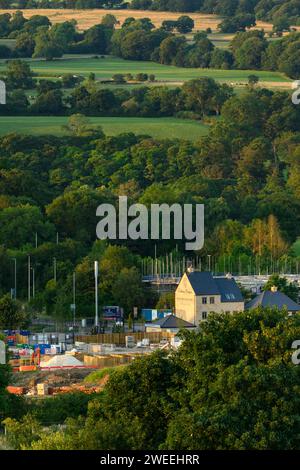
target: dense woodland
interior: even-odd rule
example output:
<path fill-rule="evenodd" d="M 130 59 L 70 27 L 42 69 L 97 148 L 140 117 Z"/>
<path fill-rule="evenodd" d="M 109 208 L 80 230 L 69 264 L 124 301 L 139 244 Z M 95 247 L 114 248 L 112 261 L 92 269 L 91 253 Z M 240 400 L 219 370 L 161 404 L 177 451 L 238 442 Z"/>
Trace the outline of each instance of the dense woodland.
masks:
<path fill-rule="evenodd" d="M 137 20 L 128 17 L 120 29 L 115 29 L 117 21 L 113 15 L 106 15 L 100 24 L 94 26 L 82 33 L 78 32 L 75 21 L 52 25 L 46 16 L 36 15 L 27 20 L 20 11 L 13 15 L 8 13 L 0 15 L 0 37 L 16 39 L 15 45 L 12 50 L 4 44 L 0 45 L 0 58 L 43 58 L 50 60 L 61 57 L 66 53 L 86 54 L 86 53 L 98 55 L 109 54 L 126 59 L 153 61 L 163 64 L 185 67 L 228 69 L 246 69 L 280 71 L 292 78 L 300 78 L 300 61 L 299 57 L 300 33 L 293 32 L 282 38 L 269 43 L 263 31 L 258 30 L 246 31 L 239 31 L 231 42 L 229 50 L 218 49 L 210 40 L 205 32 L 194 33 L 193 41 L 188 40 L 184 34 L 175 34 L 175 30 L 181 33 L 191 31 L 193 27 L 193 21 L 187 16 L 183 16 L 176 22 L 165 21 L 161 28 L 156 29 L 148 18 Z"/>
<path fill-rule="evenodd" d="M 185 15 L 176 24 L 166 21 L 160 29 L 155 29 L 149 20 L 128 19 L 121 29 L 115 30 L 115 19 L 111 15 L 89 30 L 79 34 L 74 21 L 52 26 L 46 17 L 37 15 L 29 20 L 17 14 L 0 16 L 0 37 L 16 39 L 14 51 L 0 45 L 0 57 L 10 59 L 3 74 L 8 90 L 8 104 L 0 109 L 4 115 L 68 115 L 63 137 L 10 134 L 0 137 L 0 330 L 28 327 L 33 316 L 47 315 L 60 322 L 71 318 L 73 272 L 76 280 L 76 318 L 89 318 L 94 312 L 94 261 L 99 260 L 100 280 L 99 291 L 100 305 L 121 305 L 130 325 L 133 307 L 174 307 L 174 296 L 169 294 L 159 297 L 145 287 L 141 280 L 146 266 L 171 256 L 175 267 L 182 265 L 182 255 L 201 262 L 205 270 L 209 254 L 215 272 L 261 272 L 300 271 L 294 244 L 300 234 L 300 106 L 293 105 L 289 93 L 264 89 L 257 86 L 256 69 L 279 70 L 294 78 L 299 78 L 300 34 L 294 33 L 270 43 L 261 31 L 238 31 L 228 51 L 215 48 L 205 33 L 197 33 L 191 42 L 183 35 L 193 27 Z M 0 365 L 0 422 L 6 425 L 5 446 L 14 449 L 47 450 L 190 450 L 299 449 L 299 368 L 291 360 L 291 345 L 300 335 L 299 315 L 288 316 L 286 310 L 259 309 L 232 314 L 211 314 L 197 332 L 181 332 L 184 342 L 177 352 L 159 351 L 109 372 L 109 380 L 102 393 L 89 395 L 77 393 L 36 400 L 12 396 L 6 389 L 11 380 L 9 367 Z M 143 86 L 130 89 L 124 85 L 132 80 L 154 82 L 156 77 L 119 75 L 111 78 L 124 87 L 113 89 L 102 87 L 93 75 L 83 77 L 67 74 L 55 79 L 41 79 L 32 72 L 25 57 L 41 57 L 51 61 L 67 52 L 101 54 L 113 54 L 126 59 L 149 60 L 180 66 L 253 69 L 248 85 L 241 94 L 208 78 L 193 80 L 175 88 Z M 131 241 L 111 242 L 96 240 L 96 209 L 102 202 L 117 205 L 119 195 L 128 197 L 130 203 L 142 203 L 148 207 L 154 203 L 203 203 L 205 207 L 205 247 L 198 253 L 186 253 L 180 241 Z M 197 141 L 160 139 L 127 133 L 111 137 L 89 121 L 89 116 L 177 116 L 201 120 L 209 125 L 209 133 Z M 134 0 L 135 7 L 170 10 L 215 12 L 224 15 L 247 15 L 270 19 L 283 13 L 296 24 L 299 13 L 298 1 L 276 3 L 272 1 L 248 2 L 180 0 L 176 1 Z M 117 1 L 18 1 L 17 7 L 66 7 L 85 8 L 124 5 Z M 297 301 L 299 288 L 274 275 L 264 289 L 275 286 Z M 28 270 L 34 284 L 28 300 Z M 8 8 L 12 2 L 0 0 L 0 7 Z M 17 273 L 17 291 L 10 293 Z"/>
<path fill-rule="evenodd" d="M 101 302 L 122 302 L 128 314 L 133 305 L 144 306 L 147 302 L 141 282 L 142 257 L 154 256 L 152 242 L 131 241 L 122 246 L 109 246 L 104 242 L 95 242 L 96 208 L 102 202 L 116 203 L 118 195 L 127 195 L 130 201 L 148 205 L 155 202 L 204 203 L 206 214 L 206 242 L 200 256 L 213 255 L 221 271 L 229 270 L 228 259 L 236 268 L 240 264 L 245 272 L 250 268 L 278 271 L 280 263 L 295 270 L 297 259 L 290 248 L 299 235 L 300 211 L 299 177 L 300 109 L 293 105 L 288 94 L 261 89 L 250 88 L 243 95 L 230 97 L 223 105 L 220 120 L 213 124 L 208 136 L 200 138 L 198 142 L 158 140 L 145 136 L 126 134 L 113 137 L 104 136 L 101 129 L 91 126 L 84 116 L 71 116 L 68 125 L 69 136 L 61 138 L 52 136 L 44 137 L 22 136 L 13 134 L 0 138 L 0 259 L 1 263 L 0 288 L 4 295 L 13 285 L 13 257 L 17 258 L 20 276 L 18 290 L 19 297 L 27 295 L 27 257 L 29 252 L 36 271 L 36 297 L 31 305 L 39 310 L 45 306 L 48 313 L 63 318 L 70 314 L 69 310 L 73 269 L 78 273 L 78 314 L 87 316 L 93 307 L 93 260 L 99 258 L 101 274 Z M 175 249 L 175 243 L 171 241 L 159 243 L 158 255 Z M 57 259 L 59 282 L 53 282 L 53 258 Z M 191 86 L 191 101 L 198 99 L 201 88 Z M 204 106 L 209 98 L 204 86 L 202 98 Z M 36 247 L 35 233 L 39 239 Z"/>
<path fill-rule="evenodd" d="M 116 202 L 119 195 L 127 195 L 130 201 L 148 205 L 154 202 L 205 203 L 206 213 L 206 248 L 198 255 L 204 259 L 209 252 L 213 257 L 217 271 L 248 272 L 290 270 L 298 270 L 298 261 L 292 247 L 299 235 L 300 211 L 299 176 L 300 108 L 293 105 L 289 93 L 275 92 L 257 87 L 255 72 L 249 77 L 249 84 L 244 93 L 236 95 L 232 88 L 208 78 L 195 79 L 176 88 L 146 86 L 112 89 L 102 87 L 92 72 L 88 78 L 67 74 L 55 79 L 40 79 L 30 70 L 26 57 L 44 57 L 49 60 L 68 52 L 91 52 L 97 55 L 112 53 L 126 59 L 153 60 L 174 65 L 223 67 L 226 54 L 227 67 L 283 69 L 291 76 L 299 75 L 299 34 L 294 33 L 269 44 L 261 31 L 240 32 L 233 39 L 230 52 L 215 48 L 204 33 L 197 33 L 191 45 L 184 36 L 173 34 L 170 29 L 192 28 L 189 17 L 184 16 L 174 25 L 166 24 L 156 30 L 149 19 L 128 18 L 121 29 L 115 30 L 116 21 L 113 15 L 104 16 L 102 22 L 81 34 L 73 21 L 51 26 L 47 17 L 38 15 L 26 20 L 21 13 L 0 16 L 0 35 L 17 39 L 13 54 L 19 58 L 8 61 L 3 77 L 8 89 L 8 105 L 0 107 L 3 115 L 69 115 L 65 137 L 36 137 L 13 134 L 0 138 L 0 256 L 2 268 L 0 274 L 0 294 L 6 294 L 13 286 L 13 258 L 18 264 L 18 298 L 27 298 L 27 263 L 29 254 L 35 274 L 36 295 L 30 301 L 30 313 L 43 311 L 59 318 L 67 318 L 70 314 L 72 276 L 75 269 L 78 279 L 78 316 L 89 316 L 93 303 L 92 265 L 95 258 L 100 260 L 101 278 L 101 303 L 123 305 L 128 315 L 134 306 L 155 305 L 157 299 L 146 292 L 141 280 L 145 259 L 154 256 L 153 244 L 139 241 L 126 243 L 122 246 L 110 246 L 104 242 L 95 242 L 96 208 L 102 202 Z M 210 127 L 209 136 L 199 138 L 199 142 L 158 140 L 145 136 L 126 134 L 114 137 L 106 137 L 100 128 L 92 126 L 86 116 L 183 117 L 207 121 Z M 174 263 L 183 253 L 183 246 L 171 242 L 160 242 L 158 256 L 174 251 Z M 121 75 L 112 77 L 116 83 L 138 80 L 154 81 L 156 77 L 140 75 L 136 77 Z M 53 259 L 57 262 L 57 281 L 53 277 Z M 4 297 L 3 310 L 8 309 L 8 299 Z M 8 48 L 1 46 L 2 55 Z"/>

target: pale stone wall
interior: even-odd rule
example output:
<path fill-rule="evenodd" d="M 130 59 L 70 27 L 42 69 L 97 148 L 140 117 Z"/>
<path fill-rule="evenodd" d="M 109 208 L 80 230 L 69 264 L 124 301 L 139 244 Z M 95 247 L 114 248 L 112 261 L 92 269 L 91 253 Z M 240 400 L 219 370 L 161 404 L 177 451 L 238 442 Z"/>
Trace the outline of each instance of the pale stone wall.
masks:
<path fill-rule="evenodd" d="M 217 313 L 230 313 L 244 311 L 244 302 L 221 302 L 221 296 L 217 295 L 213 296 L 207 296 L 207 304 L 202 304 L 202 296 L 196 297 L 196 326 L 200 322 L 204 320 L 202 316 L 203 312 L 207 312 L 207 315 L 212 312 Z M 209 301 L 210 297 L 215 297 L 215 303 L 211 305 Z"/>
<path fill-rule="evenodd" d="M 175 310 L 176 316 L 184 320 L 196 325 L 196 297 L 186 274 L 184 274 L 179 284 L 175 294 Z"/>
<path fill-rule="evenodd" d="M 205 320 L 202 315 L 205 311 L 208 316 L 210 312 L 220 313 L 230 313 L 244 311 L 244 302 L 221 302 L 221 295 L 214 295 L 196 296 L 192 287 L 186 274 L 184 274 L 179 284 L 175 294 L 175 306 L 176 316 L 197 326 L 198 326 L 200 322 Z M 207 303 L 203 304 L 202 298 L 207 297 Z M 210 298 L 214 297 L 214 303 L 210 303 Z"/>

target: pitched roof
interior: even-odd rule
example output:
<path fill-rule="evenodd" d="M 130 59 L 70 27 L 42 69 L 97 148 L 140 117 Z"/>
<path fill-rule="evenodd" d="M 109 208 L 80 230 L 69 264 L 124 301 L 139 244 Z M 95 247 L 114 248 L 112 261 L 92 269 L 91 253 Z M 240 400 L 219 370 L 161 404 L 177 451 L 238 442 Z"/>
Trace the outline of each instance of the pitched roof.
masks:
<path fill-rule="evenodd" d="M 205 272 L 195 271 L 193 272 L 187 273 L 188 278 L 193 289 L 196 295 L 218 295 L 219 291 L 218 287 L 211 273 L 209 272 Z"/>
<path fill-rule="evenodd" d="M 173 314 L 170 314 L 151 323 L 149 326 L 160 326 L 160 328 L 189 328 L 194 327 L 196 326 L 182 319 L 177 317 Z"/>
<path fill-rule="evenodd" d="M 239 287 L 233 278 L 229 278 L 225 277 L 221 278 L 214 277 L 210 272 L 196 272 L 187 273 L 188 278 L 194 291 L 197 296 L 214 295 L 221 295 L 221 302 L 243 302 L 243 297 Z"/>
<path fill-rule="evenodd" d="M 279 309 L 287 308 L 288 311 L 292 311 L 296 312 L 300 311 L 300 305 L 299 305 L 282 292 L 276 291 L 277 292 L 269 291 L 264 291 L 256 297 L 253 300 L 246 304 L 246 309 L 250 309 L 255 308 L 259 306 L 266 307 L 276 307 Z"/>
<path fill-rule="evenodd" d="M 242 302 L 244 301 L 243 296 L 239 287 L 236 282 L 233 278 L 215 278 L 215 280 L 218 286 L 219 290 L 221 294 L 221 301 L 224 302 Z"/>

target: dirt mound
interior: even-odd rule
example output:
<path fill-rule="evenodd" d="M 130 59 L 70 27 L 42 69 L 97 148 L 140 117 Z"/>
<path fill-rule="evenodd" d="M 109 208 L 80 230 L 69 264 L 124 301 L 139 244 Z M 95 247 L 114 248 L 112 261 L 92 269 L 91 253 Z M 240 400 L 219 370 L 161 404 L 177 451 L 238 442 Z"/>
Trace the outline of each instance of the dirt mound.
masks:
<path fill-rule="evenodd" d="M 84 364 L 74 357 L 69 355 L 64 355 L 58 356 L 58 355 L 45 362 L 41 362 L 40 367 L 42 368 L 63 367 L 67 368 L 68 367 L 82 367 L 83 365 Z"/>
<path fill-rule="evenodd" d="M 90 374 L 90 369 L 67 369 L 65 370 L 43 371 L 32 372 L 28 373 L 17 373 L 13 374 L 12 379 L 10 385 L 26 387 L 30 388 L 35 385 L 39 383 L 46 383 L 50 386 L 58 387 L 71 385 L 81 383 L 84 378 Z"/>

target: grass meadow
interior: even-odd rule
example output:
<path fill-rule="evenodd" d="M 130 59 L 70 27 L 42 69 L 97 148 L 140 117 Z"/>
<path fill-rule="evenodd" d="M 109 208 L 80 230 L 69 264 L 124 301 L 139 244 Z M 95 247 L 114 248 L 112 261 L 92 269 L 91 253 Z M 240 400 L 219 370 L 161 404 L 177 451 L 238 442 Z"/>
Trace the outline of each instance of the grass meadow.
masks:
<path fill-rule="evenodd" d="M 94 125 L 101 126 L 106 135 L 117 135 L 121 133 L 134 132 L 132 133 L 148 135 L 155 138 L 164 139 L 173 139 L 177 138 L 186 139 L 194 141 L 207 134 L 209 130 L 209 126 L 196 121 L 173 118 L 144 118 L 112 117 L 91 117 L 90 122 Z M 61 127 L 67 123 L 67 117 L 43 116 L 8 116 L 0 116 L 0 135 L 14 132 L 26 134 L 37 135 L 49 134 L 54 135 L 63 135 L 67 132 Z"/>
<path fill-rule="evenodd" d="M 242 83 L 246 83 L 249 75 L 253 73 L 258 76 L 263 85 L 273 84 L 273 86 L 285 86 L 289 87 L 291 81 L 281 73 L 277 72 L 245 70 L 230 70 L 187 68 L 164 65 L 148 61 L 136 61 L 126 60 L 110 56 L 96 58 L 88 56 L 72 56 L 68 55 L 63 58 L 51 61 L 30 59 L 28 60 L 33 71 L 41 77 L 58 77 L 63 74 L 70 73 L 84 76 L 88 76 L 93 71 L 99 80 L 110 80 L 114 74 L 125 74 L 130 73 L 134 75 L 141 73 L 154 74 L 157 81 L 181 84 L 186 81 L 202 77 L 210 77 L 218 81 L 235 84 Z M 6 60 L 0 60 L 0 74 L 6 69 Z"/>

